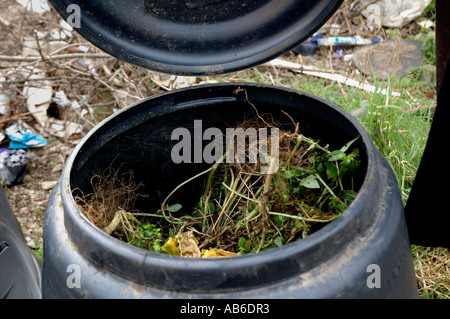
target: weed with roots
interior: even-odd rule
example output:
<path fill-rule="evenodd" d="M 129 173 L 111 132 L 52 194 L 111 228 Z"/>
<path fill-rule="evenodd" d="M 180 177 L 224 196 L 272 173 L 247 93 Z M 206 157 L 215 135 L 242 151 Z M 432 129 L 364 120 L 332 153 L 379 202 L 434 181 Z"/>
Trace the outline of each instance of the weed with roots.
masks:
<path fill-rule="evenodd" d="M 266 157 L 269 168 L 266 174 L 261 173 L 261 163 L 241 163 L 237 161 L 228 161 L 224 155 L 212 166 L 179 184 L 165 198 L 156 212 L 133 211 L 133 203 L 139 195 L 137 191 L 141 185 L 135 182 L 132 172 L 119 176 L 118 172 L 110 167 L 101 174 L 94 174 L 91 181 L 93 192 L 87 196 L 77 196 L 76 200 L 84 213 L 93 223 L 106 232 L 132 245 L 156 252 L 189 257 L 220 257 L 252 253 L 284 245 L 307 236 L 316 229 L 338 217 L 352 201 L 356 194 L 353 188 L 353 179 L 360 163 L 358 148 L 350 148 L 357 139 L 350 141 L 339 149 L 330 151 L 328 146 L 299 133 L 299 127 L 296 123 L 294 132 L 281 131 L 279 139 L 279 158 Z M 175 215 L 183 206 L 179 203 L 170 204 L 171 196 L 188 183 L 198 178 L 206 178 L 205 188 L 191 214 L 180 216 Z M 248 120 L 237 126 L 242 128 L 268 125 L 266 121 Z M 248 159 L 250 144 L 245 151 Z M 268 142 L 267 151 L 273 146 Z"/>

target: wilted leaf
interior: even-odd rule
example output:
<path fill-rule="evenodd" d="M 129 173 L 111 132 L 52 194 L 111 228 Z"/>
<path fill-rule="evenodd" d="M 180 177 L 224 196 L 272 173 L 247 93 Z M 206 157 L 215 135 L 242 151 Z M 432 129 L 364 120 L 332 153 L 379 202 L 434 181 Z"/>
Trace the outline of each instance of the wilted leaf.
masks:
<path fill-rule="evenodd" d="M 202 257 L 204 258 L 208 258 L 217 257 L 216 251 L 214 249 L 210 249 L 206 250 L 207 249 L 202 249 L 201 254 Z"/>
<path fill-rule="evenodd" d="M 171 237 L 166 241 L 166 243 L 160 248 L 163 250 L 167 251 L 167 254 L 174 255 L 180 255 L 178 250 L 177 247 L 177 243 L 175 239 Z"/>
<path fill-rule="evenodd" d="M 203 258 L 220 257 L 225 257 L 238 256 L 238 254 L 233 252 L 229 252 L 222 249 L 214 249 L 210 248 L 209 250 L 203 249 L 202 250 L 202 256 Z"/>
<path fill-rule="evenodd" d="M 201 257 L 201 253 L 199 248 L 198 246 L 198 242 L 194 235 L 193 236 L 193 231 L 189 231 L 182 234 L 178 236 L 179 249 L 181 253 L 182 256 L 187 257 Z"/>

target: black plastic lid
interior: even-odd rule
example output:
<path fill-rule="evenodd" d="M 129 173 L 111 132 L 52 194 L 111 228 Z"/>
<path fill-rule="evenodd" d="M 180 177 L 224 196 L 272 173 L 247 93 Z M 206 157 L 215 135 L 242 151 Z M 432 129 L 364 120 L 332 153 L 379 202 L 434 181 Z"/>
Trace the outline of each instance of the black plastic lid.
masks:
<path fill-rule="evenodd" d="M 75 27 L 76 31 L 96 46 L 109 54 L 134 65 L 161 72 L 173 74 L 192 75 L 221 74 L 248 68 L 268 61 L 292 49 L 305 40 L 326 22 L 341 4 L 343 0 L 153 0 L 89 0 L 50 0 L 51 4 L 65 20 L 73 21 L 79 12 L 80 28 Z"/>

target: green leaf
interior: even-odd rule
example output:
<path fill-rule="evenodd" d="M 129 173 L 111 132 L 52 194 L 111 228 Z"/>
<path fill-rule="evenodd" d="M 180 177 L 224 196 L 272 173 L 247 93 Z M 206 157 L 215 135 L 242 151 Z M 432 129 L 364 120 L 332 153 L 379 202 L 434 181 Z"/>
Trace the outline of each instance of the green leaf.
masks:
<path fill-rule="evenodd" d="M 327 173 L 327 178 L 330 179 L 331 179 L 338 175 L 336 174 L 338 173 L 337 168 L 333 163 L 329 162 L 327 164 L 326 175 Z"/>
<path fill-rule="evenodd" d="M 168 211 L 174 213 L 172 212 L 176 212 L 179 211 L 182 207 L 182 205 L 180 204 L 174 204 L 168 207 Z"/>
<path fill-rule="evenodd" d="M 246 244 L 246 240 L 247 241 L 245 237 L 240 237 L 238 243 L 238 247 L 240 248 L 244 248 Z"/>
<path fill-rule="evenodd" d="M 281 247 L 283 244 L 283 240 L 281 236 L 277 236 L 274 240 L 274 243 L 279 247 Z"/>
<path fill-rule="evenodd" d="M 314 189 L 320 188 L 320 186 L 315 176 L 313 175 L 309 175 L 309 176 L 301 180 L 300 186 L 301 185 L 307 188 Z"/>
<path fill-rule="evenodd" d="M 284 177 L 288 179 L 290 179 L 295 176 L 295 172 L 292 170 L 287 170 L 283 172 L 282 175 Z"/>
<path fill-rule="evenodd" d="M 359 136 L 357 137 L 346 144 L 339 150 L 344 153 L 348 150 L 348 149 L 359 137 Z"/>
<path fill-rule="evenodd" d="M 328 155 L 330 156 L 328 160 L 329 161 L 334 161 L 342 159 L 346 156 L 344 152 L 340 150 L 337 150 L 332 152 Z"/>

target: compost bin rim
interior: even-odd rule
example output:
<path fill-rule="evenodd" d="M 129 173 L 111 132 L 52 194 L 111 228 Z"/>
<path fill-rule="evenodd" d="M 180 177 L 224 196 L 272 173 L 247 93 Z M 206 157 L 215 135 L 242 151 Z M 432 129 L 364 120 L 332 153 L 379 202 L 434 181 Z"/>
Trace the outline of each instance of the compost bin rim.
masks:
<path fill-rule="evenodd" d="M 110 54 L 129 63 L 148 69 L 170 74 L 187 75 L 201 75 L 229 73 L 259 65 L 291 50 L 309 37 L 326 22 L 339 7 L 344 0 L 321 0 L 308 3 L 304 0 L 277 2 L 276 5 L 283 8 L 280 13 L 274 11 L 275 1 L 268 1 L 261 7 L 253 8 L 242 17 L 229 16 L 227 21 L 206 23 L 180 22 L 181 18 L 175 22 L 166 20 L 154 15 L 143 14 L 145 0 L 140 0 L 127 4 L 129 8 L 128 13 L 133 18 L 123 21 L 117 17 L 124 14 L 118 7 L 117 1 L 114 5 L 101 1 L 85 3 L 69 0 L 49 0 L 53 7 L 66 21 L 73 18 L 74 11 L 68 10 L 69 4 L 80 7 L 79 27 L 73 29 L 97 47 Z M 180 32 L 170 31 L 174 27 L 186 31 Z M 124 27 L 130 27 L 131 31 L 121 32 Z M 230 36 L 221 35 L 222 32 L 232 32 Z M 275 25 L 282 25 L 278 31 Z M 249 6 L 256 6 L 253 1 Z M 216 9 L 214 4 L 210 9 Z M 292 5 L 297 9 L 292 11 Z M 107 12 L 108 18 L 103 17 Z M 144 27 L 146 23 L 152 25 Z M 180 43 L 173 47 L 173 43 Z M 192 35 L 192 39 L 186 40 Z"/>
<path fill-rule="evenodd" d="M 61 195 L 64 208 L 64 222 L 67 228 L 75 227 L 68 230 L 69 236 L 77 247 L 80 241 L 90 241 L 99 248 L 93 250 L 99 252 L 102 244 L 110 242 L 115 248 L 115 254 L 123 256 L 134 256 L 135 260 L 139 260 L 142 265 L 150 263 L 159 267 L 169 267 L 178 269 L 182 271 L 191 271 L 195 272 L 213 270 L 219 268 L 235 269 L 247 267 L 260 263 L 276 263 L 291 257 L 310 253 L 322 244 L 320 243 L 336 236 L 342 228 L 348 227 L 348 223 L 355 222 L 362 209 L 355 210 L 356 203 L 363 203 L 363 207 L 367 206 L 376 190 L 377 178 L 375 173 L 377 165 L 374 146 L 368 134 L 360 124 L 344 110 L 335 104 L 314 95 L 294 89 L 277 87 L 272 85 L 248 83 L 227 83 L 225 84 L 209 84 L 175 90 L 150 97 L 120 110 L 101 122 L 88 133 L 74 149 L 68 158 L 61 177 Z M 135 247 L 108 235 L 89 221 L 85 215 L 81 212 L 74 200 L 70 183 L 71 168 L 79 152 L 92 135 L 106 123 L 119 116 L 123 113 L 147 101 L 158 99 L 187 91 L 211 89 L 229 87 L 235 88 L 242 87 L 252 87 L 257 89 L 282 91 L 291 94 L 296 94 L 317 100 L 341 114 L 355 128 L 362 140 L 361 144 L 367 154 L 367 169 L 360 190 L 364 188 L 364 192 L 359 191 L 352 203 L 339 217 L 327 225 L 303 239 L 283 246 L 258 253 L 227 258 L 214 258 L 210 259 L 192 258 L 186 258 L 161 254 Z M 87 254 L 85 256 L 95 263 L 99 262 L 100 257 Z M 358 221 L 365 224 L 359 231 L 367 228 L 371 218 L 364 217 L 368 220 Z M 73 231 L 82 224 L 84 232 Z M 235 263 L 236 259 L 237 257 L 240 263 Z M 174 113 L 179 109 L 174 108 Z M 271 257 L 269 262 L 267 256 Z"/>

